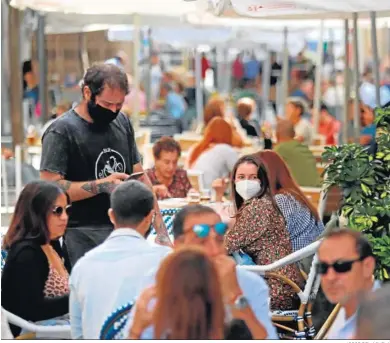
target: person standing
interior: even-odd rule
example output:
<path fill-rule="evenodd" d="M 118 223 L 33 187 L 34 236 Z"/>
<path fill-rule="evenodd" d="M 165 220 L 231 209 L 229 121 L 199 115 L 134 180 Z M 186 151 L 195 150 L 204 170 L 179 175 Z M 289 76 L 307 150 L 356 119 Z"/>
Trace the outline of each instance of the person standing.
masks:
<path fill-rule="evenodd" d="M 87 252 L 104 241 L 112 231 L 113 227 L 107 213 L 110 205 L 109 196 L 116 186 L 126 180 L 132 173 L 143 172 L 139 154 L 136 146 L 133 128 L 129 120 L 124 114 L 120 113 L 125 97 L 128 92 L 128 81 L 125 72 L 120 68 L 112 64 L 98 64 L 88 68 L 81 86 L 83 98 L 80 104 L 56 120 L 47 130 L 43 136 L 42 143 L 41 178 L 50 181 L 57 182 L 69 195 L 74 205 L 70 217 L 65 240 L 72 265 Z M 157 215 L 154 225 L 158 233 L 157 243 L 170 245 L 170 241 L 156 202 L 155 207 Z M 151 187 L 150 181 L 145 174 L 141 179 Z"/>

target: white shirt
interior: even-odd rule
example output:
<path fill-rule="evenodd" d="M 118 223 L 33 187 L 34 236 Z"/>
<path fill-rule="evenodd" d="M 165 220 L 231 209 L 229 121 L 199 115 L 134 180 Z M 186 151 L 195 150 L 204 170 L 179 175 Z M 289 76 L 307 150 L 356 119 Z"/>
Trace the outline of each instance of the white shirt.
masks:
<path fill-rule="evenodd" d="M 210 149 L 202 153 L 195 162 L 192 169 L 204 172 L 203 176 L 204 186 L 206 189 L 210 189 L 213 181 L 219 178 L 223 178 L 228 177 L 234 166 L 239 157 L 238 153 L 232 146 L 225 144 L 218 144 Z"/>
<path fill-rule="evenodd" d="M 304 139 L 302 143 L 308 145 L 312 144 L 313 136 L 313 129 L 312 125 L 309 120 L 305 119 L 306 118 L 301 118 L 299 122 L 294 127 L 296 138 L 299 137 L 303 137 Z"/>
<path fill-rule="evenodd" d="M 98 339 L 104 322 L 110 314 L 120 306 L 137 296 L 142 288 L 140 283 L 146 271 L 158 266 L 163 258 L 170 252 L 170 248 L 159 246 L 151 246 L 142 235 L 132 229 L 126 228 L 124 229 L 115 229 L 107 239 L 102 244 L 85 254 L 75 265 L 70 276 L 70 314 L 72 339 Z"/>

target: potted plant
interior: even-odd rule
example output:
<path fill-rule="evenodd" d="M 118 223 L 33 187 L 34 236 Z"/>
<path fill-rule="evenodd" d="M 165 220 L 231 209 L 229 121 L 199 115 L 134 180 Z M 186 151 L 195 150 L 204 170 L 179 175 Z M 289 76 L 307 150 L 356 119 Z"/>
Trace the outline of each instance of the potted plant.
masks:
<path fill-rule="evenodd" d="M 364 147 L 358 144 L 348 144 L 340 146 L 326 147 L 322 157 L 327 166 L 324 172 L 327 176 L 324 182 L 325 190 L 337 185 L 343 192 L 343 202 L 338 214 L 347 219 L 348 226 L 365 234 L 372 244 L 377 263 L 376 277 L 382 280 L 388 280 L 390 275 L 390 106 L 385 109 L 375 109 L 376 117 L 377 133 L 375 147 Z"/>

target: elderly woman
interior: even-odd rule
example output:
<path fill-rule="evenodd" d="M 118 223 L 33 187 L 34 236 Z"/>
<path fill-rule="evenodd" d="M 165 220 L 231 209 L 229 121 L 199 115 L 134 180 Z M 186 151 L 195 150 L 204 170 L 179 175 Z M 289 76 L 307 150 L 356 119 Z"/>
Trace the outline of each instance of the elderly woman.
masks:
<path fill-rule="evenodd" d="M 192 187 L 185 170 L 178 168 L 178 163 L 181 153 L 180 145 L 171 137 L 163 137 L 154 144 L 153 151 L 155 162 L 155 166 L 151 169 L 145 170 L 153 186 L 153 189 L 159 201 L 168 198 L 185 198 Z"/>

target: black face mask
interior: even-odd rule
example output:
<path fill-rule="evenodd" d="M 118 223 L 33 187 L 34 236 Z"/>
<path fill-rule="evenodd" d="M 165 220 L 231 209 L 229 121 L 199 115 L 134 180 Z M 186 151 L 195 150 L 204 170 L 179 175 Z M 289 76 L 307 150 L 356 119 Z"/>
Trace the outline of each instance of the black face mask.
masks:
<path fill-rule="evenodd" d="M 95 125 L 100 128 L 107 128 L 110 123 L 116 118 L 120 111 L 120 110 L 114 112 L 97 104 L 91 100 L 88 103 L 88 111 Z"/>

